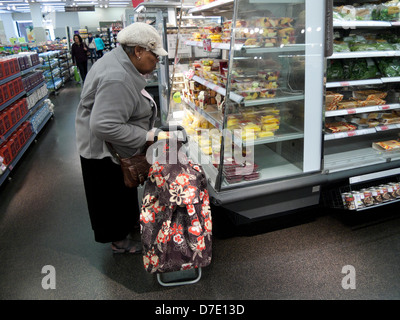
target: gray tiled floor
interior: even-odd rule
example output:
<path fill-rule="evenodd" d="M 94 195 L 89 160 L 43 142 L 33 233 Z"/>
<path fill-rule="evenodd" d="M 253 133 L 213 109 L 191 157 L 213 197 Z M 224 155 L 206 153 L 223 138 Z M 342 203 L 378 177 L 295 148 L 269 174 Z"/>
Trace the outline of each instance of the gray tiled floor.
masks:
<path fill-rule="evenodd" d="M 52 96 L 55 106 L 55 117 L 48 123 L 36 144 L 32 145 L 12 175 L 12 180 L 0 188 L 0 299 L 155 299 L 159 300 L 182 299 L 400 299 L 400 232 L 399 205 L 386 207 L 382 214 L 387 216 L 389 210 L 394 217 L 386 220 L 354 227 L 330 213 L 315 210 L 311 219 L 299 224 L 285 224 L 273 229 L 266 223 L 250 236 L 239 236 L 214 239 L 212 264 L 203 270 L 202 280 L 194 285 L 168 288 L 160 286 L 155 277 L 143 271 L 141 255 L 112 255 L 109 245 L 94 243 L 87 211 L 78 158 L 75 148 L 74 117 L 80 91 L 79 85 L 71 82 L 56 97 Z M 41 285 L 44 275 L 41 271 L 44 265 L 53 265 L 56 271 L 56 289 L 44 290 Z M 353 265 L 356 271 L 356 289 L 343 289 L 341 284 L 344 276 L 341 268 L 346 265 Z M 213 212 L 214 217 L 218 218 L 218 212 Z"/>

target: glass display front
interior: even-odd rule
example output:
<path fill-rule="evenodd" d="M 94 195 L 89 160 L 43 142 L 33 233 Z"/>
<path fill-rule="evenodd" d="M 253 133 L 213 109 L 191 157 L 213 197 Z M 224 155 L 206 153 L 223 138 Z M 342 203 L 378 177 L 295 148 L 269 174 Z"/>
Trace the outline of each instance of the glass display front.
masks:
<path fill-rule="evenodd" d="M 324 29 L 323 4 L 310 4 L 306 0 L 278 1 L 244 0 L 238 1 L 220 0 L 196 7 L 188 12 L 206 17 L 218 12 L 223 15 L 220 23 L 200 23 L 185 44 L 194 48 L 200 56 L 195 54 L 176 67 L 182 75 L 184 86 L 178 91 L 181 101 L 174 92 L 170 121 L 177 121 L 177 117 L 190 138 L 190 156 L 204 168 L 211 184 L 217 191 L 292 177 L 321 170 L 323 71 L 323 41 Z"/>

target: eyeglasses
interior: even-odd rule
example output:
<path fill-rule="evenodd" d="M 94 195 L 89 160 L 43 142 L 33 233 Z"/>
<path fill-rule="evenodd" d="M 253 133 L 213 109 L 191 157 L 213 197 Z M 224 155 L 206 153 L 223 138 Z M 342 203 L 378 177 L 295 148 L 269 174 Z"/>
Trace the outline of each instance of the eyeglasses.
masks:
<path fill-rule="evenodd" d="M 159 55 L 156 55 L 153 51 L 149 51 L 154 55 L 152 56 L 155 56 L 158 61 L 159 59 Z"/>

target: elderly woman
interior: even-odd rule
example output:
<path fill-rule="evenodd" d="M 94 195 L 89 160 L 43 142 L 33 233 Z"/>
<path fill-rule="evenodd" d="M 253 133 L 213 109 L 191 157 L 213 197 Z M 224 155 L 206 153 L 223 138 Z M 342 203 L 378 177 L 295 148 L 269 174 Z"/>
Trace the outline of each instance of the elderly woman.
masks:
<path fill-rule="evenodd" d="M 148 24 L 136 22 L 120 31 L 117 37 L 120 46 L 106 54 L 92 66 L 87 76 L 81 95 L 81 100 L 77 108 L 76 123 L 76 134 L 78 151 L 80 155 L 84 185 L 90 219 L 94 235 L 95 241 L 102 243 L 112 243 L 113 252 L 141 252 L 140 242 L 133 241 L 130 235 L 139 219 L 137 188 L 129 188 L 125 186 L 120 166 L 116 163 L 105 142 L 111 143 L 116 152 L 122 157 L 128 157 L 142 152 L 145 148 L 147 142 L 153 139 L 154 125 L 157 111 L 157 107 L 151 97 L 144 89 L 147 84 L 144 75 L 153 71 L 156 67 L 159 57 L 169 54 L 162 48 L 162 40 L 156 29 Z"/>

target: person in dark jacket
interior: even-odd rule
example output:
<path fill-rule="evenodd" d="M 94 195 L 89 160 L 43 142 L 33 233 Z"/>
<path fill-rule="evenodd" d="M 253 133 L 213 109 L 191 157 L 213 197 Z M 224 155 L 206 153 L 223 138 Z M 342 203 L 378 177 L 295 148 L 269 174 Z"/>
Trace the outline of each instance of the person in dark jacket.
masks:
<path fill-rule="evenodd" d="M 75 33 L 74 38 L 74 43 L 72 44 L 71 53 L 74 64 L 78 67 L 80 75 L 81 75 L 82 81 L 84 83 L 88 69 L 87 60 L 88 62 L 88 54 L 89 50 L 86 44 L 83 42 L 81 36 Z"/>

